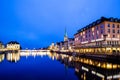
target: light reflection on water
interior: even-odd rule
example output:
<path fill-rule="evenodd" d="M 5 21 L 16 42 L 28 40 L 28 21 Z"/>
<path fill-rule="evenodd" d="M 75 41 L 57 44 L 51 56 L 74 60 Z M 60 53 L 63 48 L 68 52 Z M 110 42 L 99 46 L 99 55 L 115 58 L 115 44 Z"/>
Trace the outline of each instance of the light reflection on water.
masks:
<path fill-rule="evenodd" d="M 73 68 L 69 68 L 65 66 L 66 65 L 60 63 L 60 62 L 56 60 L 52 60 L 50 56 L 49 57 L 50 53 L 51 52 L 29 52 L 31 53 L 25 52 L 21 52 L 15 53 L 17 52 L 11 52 L 13 53 L 0 54 L 0 80 L 78 80 L 77 75 L 76 77 L 75 72 Z"/>
<path fill-rule="evenodd" d="M 23 58 L 21 57 L 25 57 L 26 59 L 30 57 L 31 55 L 33 58 L 37 58 L 35 57 L 39 56 L 44 59 L 45 57 L 43 56 L 46 56 L 50 58 L 50 59 L 47 59 L 47 63 L 48 63 L 51 58 L 52 60 L 51 64 L 54 61 L 58 61 L 62 64 L 59 64 L 59 66 L 63 64 L 64 64 L 65 68 L 65 69 L 70 68 L 74 69 L 72 74 L 71 75 L 75 77 L 71 79 L 71 78 L 72 77 L 68 76 L 70 78 L 61 79 L 59 80 L 77 80 L 76 76 L 77 76 L 79 80 L 115 80 L 113 79 L 119 80 L 120 78 L 120 65 L 116 63 L 112 63 L 105 61 L 98 61 L 86 58 L 84 58 L 72 56 L 67 55 L 63 54 L 54 53 L 48 52 L 16 52 L 18 53 L 13 52 L 15 53 L 0 54 L 0 62 L 2 63 L 5 59 L 10 62 L 14 62 L 17 63 Z M 59 79 L 59 77 L 57 77 L 54 79 L 53 77 L 52 80 L 54 80 Z M 49 68 L 54 70 L 56 68 L 52 67 L 52 68 L 48 66 Z M 58 64 L 57 65 L 53 64 L 52 66 L 57 66 Z M 46 69 L 45 73 L 49 72 Z M 57 70 L 58 74 L 60 71 L 61 70 Z M 51 74 L 55 74 L 53 73 L 49 74 L 52 76 Z M 29 78 L 27 78 L 30 80 L 33 80 Z M 39 80 L 41 79 L 37 79 L 35 80 Z M 46 64 L 41 64 L 44 65 Z M 37 63 L 36 65 L 38 65 Z M 42 68 L 44 68 L 43 66 Z M 36 72 L 35 74 L 37 74 Z M 62 75 L 61 73 L 60 75 Z M 35 79 L 34 77 L 33 79 Z"/>

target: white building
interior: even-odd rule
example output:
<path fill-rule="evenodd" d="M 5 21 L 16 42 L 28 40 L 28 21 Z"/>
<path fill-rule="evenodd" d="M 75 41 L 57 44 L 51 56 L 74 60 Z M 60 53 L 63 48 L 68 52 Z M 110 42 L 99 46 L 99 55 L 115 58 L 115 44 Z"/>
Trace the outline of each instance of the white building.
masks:
<path fill-rule="evenodd" d="M 56 43 L 56 47 L 57 49 L 56 50 L 61 51 L 65 52 L 63 51 L 68 52 L 68 51 L 73 52 L 74 50 L 74 38 L 68 38 L 66 30 L 65 29 L 64 41 L 58 42 Z"/>
<path fill-rule="evenodd" d="M 0 49 L 4 49 L 4 45 L 0 40 Z"/>
<path fill-rule="evenodd" d="M 7 43 L 7 48 L 6 46 L 7 50 L 20 50 L 20 44 L 19 43 L 15 41 L 10 41 L 12 42 Z"/>

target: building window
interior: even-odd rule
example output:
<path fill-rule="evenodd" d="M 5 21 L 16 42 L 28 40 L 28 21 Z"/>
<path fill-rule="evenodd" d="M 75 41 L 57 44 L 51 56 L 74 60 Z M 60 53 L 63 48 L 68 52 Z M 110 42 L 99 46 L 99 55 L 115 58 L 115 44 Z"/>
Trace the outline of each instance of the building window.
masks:
<path fill-rule="evenodd" d="M 108 33 L 110 33 L 110 29 L 108 29 Z"/>
<path fill-rule="evenodd" d="M 110 24 L 108 22 L 108 27 L 110 27 Z"/>
<path fill-rule="evenodd" d="M 115 35 L 113 35 L 113 38 L 115 38 Z"/>
<path fill-rule="evenodd" d="M 107 41 L 108 46 L 109 44 L 109 42 Z"/>
<path fill-rule="evenodd" d="M 86 37 L 87 39 L 87 34 Z"/>
<path fill-rule="evenodd" d="M 119 28 L 119 24 L 118 23 L 117 28 Z"/>
<path fill-rule="evenodd" d="M 120 33 L 118 29 L 117 33 Z"/>
<path fill-rule="evenodd" d="M 90 33 L 90 28 L 89 31 Z"/>
<path fill-rule="evenodd" d="M 103 34 L 103 30 L 101 30 L 101 34 Z"/>
<path fill-rule="evenodd" d="M 96 26 L 97 31 L 98 30 L 98 26 Z"/>
<path fill-rule="evenodd" d="M 114 23 L 112 27 L 115 28 L 115 24 Z"/>
<path fill-rule="evenodd" d="M 104 25 L 101 25 L 100 28 L 104 28 Z"/>
<path fill-rule="evenodd" d="M 90 33 L 89 36 L 90 38 Z"/>
<path fill-rule="evenodd" d="M 94 41 L 94 36 L 92 34 L 92 38 Z"/>
<path fill-rule="evenodd" d="M 110 44 L 111 46 L 111 42 L 110 40 Z"/>
<path fill-rule="evenodd" d="M 98 36 L 95 37 L 98 39 Z"/>
<path fill-rule="evenodd" d="M 115 30 L 113 28 L 113 33 L 115 33 Z"/>

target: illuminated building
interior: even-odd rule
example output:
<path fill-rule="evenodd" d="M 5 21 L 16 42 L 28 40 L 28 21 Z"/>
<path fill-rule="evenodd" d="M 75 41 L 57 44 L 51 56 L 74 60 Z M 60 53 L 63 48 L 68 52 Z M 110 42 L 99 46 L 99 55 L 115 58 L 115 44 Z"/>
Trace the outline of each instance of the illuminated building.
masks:
<path fill-rule="evenodd" d="M 74 38 L 68 38 L 67 33 L 65 28 L 64 41 L 58 42 L 56 43 L 55 48 L 56 51 L 66 52 L 70 52 L 68 51 L 73 52 L 74 50 Z"/>
<path fill-rule="evenodd" d="M 49 47 L 48 49 L 50 50 L 54 50 L 55 48 L 55 44 L 53 42 Z"/>
<path fill-rule="evenodd" d="M 0 41 L 0 49 L 3 49 L 4 47 L 3 43 Z"/>
<path fill-rule="evenodd" d="M 75 41 L 75 48 L 77 52 L 84 53 L 106 53 L 110 54 L 112 53 L 116 53 L 120 52 L 120 19 L 116 18 L 111 18 L 113 17 L 109 18 L 101 17 L 101 18 L 90 24 L 85 27 L 84 27 L 77 31 L 78 32 L 74 35 Z"/>
<path fill-rule="evenodd" d="M 20 44 L 19 43 L 15 41 L 10 41 L 12 42 L 7 43 L 7 50 L 20 50 Z"/>
<path fill-rule="evenodd" d="M 4 60 L 5 56 L 5 54 L 0 54 L 0 62 L 2 62 Z"/>

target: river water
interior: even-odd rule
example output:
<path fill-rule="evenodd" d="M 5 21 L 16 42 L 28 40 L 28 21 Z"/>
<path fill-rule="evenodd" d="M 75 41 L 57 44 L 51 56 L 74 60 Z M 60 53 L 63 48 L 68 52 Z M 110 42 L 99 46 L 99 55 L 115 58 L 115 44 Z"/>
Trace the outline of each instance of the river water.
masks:
<path fill-rule="evenodd" d="M 119 80 L 120 78 L 120 65 L 115 63 L 109 63 L 106 61 L 98 61 L 85 58 L 83 58 L 62 54 L 47 52 L 17 52 L 19 53 L 11 52 L 13 53 L 0 54 L 0 80 Z"/>

